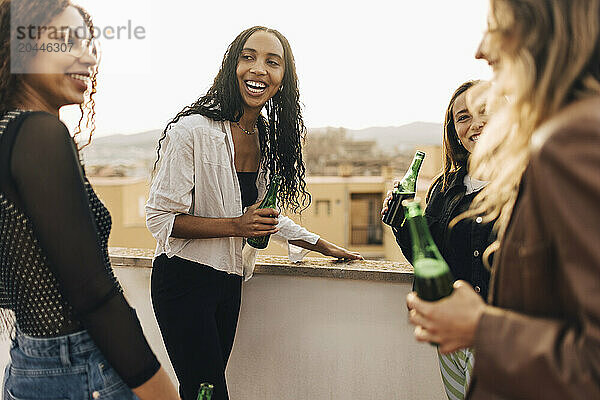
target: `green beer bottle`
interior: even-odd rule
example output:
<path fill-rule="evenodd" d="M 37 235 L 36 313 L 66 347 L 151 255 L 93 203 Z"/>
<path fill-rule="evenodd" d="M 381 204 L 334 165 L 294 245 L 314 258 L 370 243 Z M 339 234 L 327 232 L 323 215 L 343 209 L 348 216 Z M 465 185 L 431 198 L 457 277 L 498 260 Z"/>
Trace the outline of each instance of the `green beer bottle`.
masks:
<path fill-rule="evenodd" d="M 382 218 L 382 222 L 392 227 L 400 227 L 404 221 L 404 210 L 402 206 L 402 200 L 414 198 L 416 191 L 416 184 L 418 175 L 423 161 L 425 157 L 425 153 L 421 151 L 417 151 L 410 166 L 405 175 L 393 192 L 392 197 L 388 204 L 388 209 Z"/>
<path fill-rule="evenodd" d="M 273 175 L 273 176 L 269 185 L 267 193 L 265 197 L 258 208 L 261 209 L 267 208 L 271 208 L 276 209 L 277 203 L 277 194 L 279 187 L 280 181 L 281 179 L 279 175 Z M 266 248 L 269 242 L 270 235 L 265 235 L 265 236 L 249 238 L 247 239 L 247 243 L 251 246 L 258 249 L 262 249 Z"/>
<path fill-rule="evenodd" d="M 214 387 L 212 384 L 206 383 L 202 383 L 198 392 L 198 395 L 197 400 L 211 400 L 213 392 Z"/>
<path fill-rule="evenodd" d="M 427 301 L 436 301 L 451 294 L 453 290 L 453 285 L 454 279 L 447 264 L 443 258 L 434 242 L 418 201 L 412 200 L 405 200 L 403 203 L 406 209 L 406 216 L 410 231 L 413 247 L 413 261 L 415 285 L 415 290 L 420 298 Z"/>

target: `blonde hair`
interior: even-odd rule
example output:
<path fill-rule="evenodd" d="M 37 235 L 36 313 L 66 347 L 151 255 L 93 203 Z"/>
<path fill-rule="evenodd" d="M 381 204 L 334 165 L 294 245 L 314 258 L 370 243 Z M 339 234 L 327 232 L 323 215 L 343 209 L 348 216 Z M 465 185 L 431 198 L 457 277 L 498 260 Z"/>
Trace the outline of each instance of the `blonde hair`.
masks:
<path fill-rule="evenodd" d="M 499 63 L 488 107 L 493 114 L 470 159 L 470 170 L 472 175 L 490 182 L 474 200 L 469 211 L 459 217 L 482 215 L 487 223 L 497 218 L 494 227 L 498 238 L 484 253 L 485 263 L 491 253 L 498 249 L 505 232 L 517 198 L 520 182 L 531 157 L 531 143 L 537 128 L 560 110 L 573 101 L 600 94 L 600 0 L 491 0 L 490 17 L 486 57 Z"/>

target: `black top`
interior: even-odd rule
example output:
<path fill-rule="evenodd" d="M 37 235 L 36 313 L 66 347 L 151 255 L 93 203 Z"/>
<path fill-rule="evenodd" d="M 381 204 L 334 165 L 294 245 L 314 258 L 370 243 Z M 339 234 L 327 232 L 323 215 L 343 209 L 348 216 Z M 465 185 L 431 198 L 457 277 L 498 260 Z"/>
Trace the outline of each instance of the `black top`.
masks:
<path fill-rule="evenodd" d="M 466 175 L 466 168 L 450 173 L 448 187 L 445 191 L 441 190 L 441 178 L 435 183 L 424 213 L 433 238 L 441 254 L 448 264 L 454 277 L 471 283 L 483 298 L 487 300 L 489 285 L 490 273 L 483 263 L 482 255 L 485 250 L 495 239 L 492 230 L 493 223 L 482 223 L 480 219 L 475 218 L 463 219 L 450 230 L 449 225 L 450 221 L 468 209 L 477 192 L 466 195 L 466 188 L 463 182 Z M 403 253 L 409 262 L 412 262 L 412 243 L 407 223 L 399 229 L 393 229 L 394 233 Z"/>
<path fill-rule="evenodd" d="M 26 334 L 37 337 L 51 337 L 75 332 L 85 328 L 109 362 L 130 387 L 137 387 L 153 376 L 160 366 L 145 338 L 134 309 L 129 306 L 112 271 L 108 256 L 107 245 L 111 224 L 110 214 L 97 197 L 88 181 L 80 164 L 76 147 L 66 127 L 55 117 L 47 113 L 37 112 L 18 117 L 8 124 L 0 124 L 0 130 L 7 125 L 0 139 L 0 226 L 2 230 L 0 240 L 0 296 L 3 308 L 10 308 L 14 313 L 18 329 Z"/>
<path fill-rule="evenodd" d="M 256 187 L 257 172 L 237 172 L 238 179 L 240 187 L 243 208 L 247 207 L 254 204 L 257 200 L 258 194 L 257 185 Z"/>

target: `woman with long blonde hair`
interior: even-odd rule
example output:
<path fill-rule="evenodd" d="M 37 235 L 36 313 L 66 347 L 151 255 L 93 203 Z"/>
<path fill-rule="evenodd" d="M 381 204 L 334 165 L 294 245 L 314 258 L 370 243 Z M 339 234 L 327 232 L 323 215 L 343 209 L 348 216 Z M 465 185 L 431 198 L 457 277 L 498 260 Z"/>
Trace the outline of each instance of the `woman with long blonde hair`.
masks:
<path fill-rule="evenodd" d="M 467 215 L 483 214 L 486 221 L 496 218 L 497 241 L 487 249 L 486 255 L 497 250 L 492 267 L 490 305 L 486 305 L 465 281 L 456 281 L 454 293 L 446 299 L 433 303 L 423 302 L 412 292 L 407 299 L 417 340 L 438 343 L 442 354 L 473 346 L 477 359 L 468 399 L 600 399 L 600 240 L 600 0 L 492 0 L 486 33 L 476 57 L 486 59 L 495 71 L 492 99 L 509 99 L 508 104 L 489 104 L 495 111 L 471 158 L 470 173 L 490 182 L 475 199 Z"/>

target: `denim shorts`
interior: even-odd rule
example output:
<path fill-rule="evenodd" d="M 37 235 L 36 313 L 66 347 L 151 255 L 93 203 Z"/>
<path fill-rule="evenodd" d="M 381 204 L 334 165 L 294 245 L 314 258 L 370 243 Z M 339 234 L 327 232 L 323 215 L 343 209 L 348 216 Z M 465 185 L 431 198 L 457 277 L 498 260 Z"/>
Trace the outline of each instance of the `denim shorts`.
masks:
<path fill-rule="evenodd" d="M 17 333 L 10 351 L 11 360 L 5 370 L 3 400 L 89 400 L 96 399 L 117 400 L 139 400 L 108 363 L 86 331 L 82 331 L 73 334 L 51 338 L 36 338 Z"/>

